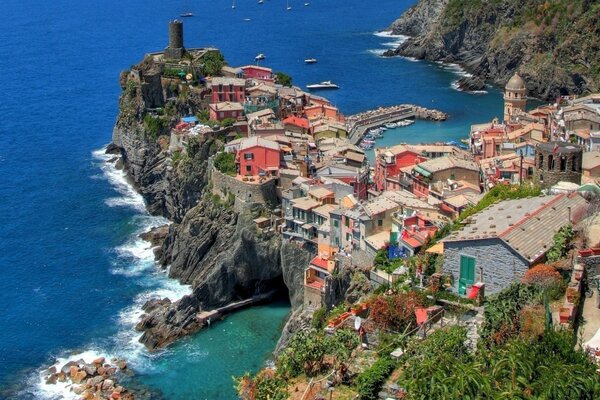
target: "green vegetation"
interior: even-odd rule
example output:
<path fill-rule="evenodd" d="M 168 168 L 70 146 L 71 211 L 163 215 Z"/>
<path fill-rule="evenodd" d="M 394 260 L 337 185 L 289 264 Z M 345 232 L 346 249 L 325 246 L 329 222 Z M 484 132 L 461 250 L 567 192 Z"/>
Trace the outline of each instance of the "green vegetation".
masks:
<path fill-rule="evenodd" d="M 196 116 L 199 120 L 200 122 L 205 123 L 209 121 L 210 117 L 210 113 L 208 109 L 202 109 L 204 110 L 199 110 L 196 114 Z"/>
<path fill-rule="evenodd" d="M 217 170 L 227 175 L 234 176 L 236 175 L 235 155 L 232 153 L 228 153 L 222 152 L 217 154 L 214 160 L 214 165 Z"/>
<path fill-rule="evenodd" d="M 567 255 L 569 245 L 575 234 L 570 224 L 561 228 L 554 236 L 553 241 L 553 245 L 547 253 L 546 256 L 548 262 L 554 262 L 559 260 Z"/>
<path fill-rule="evenodd" d="M 284 400 L 288 398 L 288 394 L 286 390 L 286 381 L 275 374 L 273 370 L 265 369 L 259 373 L 253 378 L 248 374 L 238 378 L 234 378 L 236 389 L 241 399 L 272 400 Z"/>
<path fill-rule="evenodd" d="M 373 400 L 378 399 L 378 394 L 381 389 L 383 384 L 397 365 L 397 362 L 388 356 L 385 356 L 380 358 L 369 368 L 356 377 L 356 387 L 361 399 L 368 400 Z"/>
<path fill-rule="evenodd" d="M 233 125 L 236 121 L 236 119 L 232 118 L 225 118 L 220 122 L 220 126 L 226 128 L 224 127 L 228 127 L 233 126 Z M 211 126 L 213 126 L 212 124 Z"/>
<path fill-rule="evenodd" d="M 226 65 L 225 59 L 221 53 L 217 51 L 212 51 L 207 53 L 202 57 L 201 62 L 201 67 L 202 73 L 206 76 L 212 76 L 217 75 L 221 72 L 222 67 Z"/>
<path fill-rule="evenodd" d="M 291 87 L 292 85 L 292 77 L 282 72 L 276 72 L 275 75 L 276 79 L 276 83 L 283 85 L 281 86 Z"/>
<path fill-rule="evenodd" d="M 167 123 L 164 118 L 158 116 L 154 116 L 150 114 L 146 114 L 144 118 L 145 131 L 150 135 L 150 137 L 156 140 L 160 134 L 162 130 L 166 127 Z"/>
<path fill-rule="evenodd" d="M 181 77 L 186 74 L 185 73 L 182 69 L 178 68 L 165 68 L 162 73 L 163 76 L 168 78 L 172 78 L 181 79 Z"/>

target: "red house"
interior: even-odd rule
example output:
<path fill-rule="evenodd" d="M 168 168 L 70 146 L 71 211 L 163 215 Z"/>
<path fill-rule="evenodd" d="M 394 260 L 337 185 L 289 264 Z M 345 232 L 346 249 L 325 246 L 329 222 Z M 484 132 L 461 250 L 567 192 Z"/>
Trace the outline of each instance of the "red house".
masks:
<path fill-rule="evenodd" d="M 402 174 L 401 169 L 410 166 L 417 164 L 426 160 L 427 158 L 419 154 L 417 150 L 413 149 L 409 146 L 400 144 L 387 149 L 384 148 L 376 149 L 376 161 L 374 178 L 374 182 L 378 191 L 389 190 L 400 190 L 399 182 L 396 184 Z"/>
<path fill-rule="evenodd" d="M 269 175 L 275 172 L 279 169 L 281 152 L 279 145 L 275 142 L 255 136 L 243 140 L 240 144 L 236 158 L 239 165 L 239 175 L 252 175 L 254 176 L 262 174 Z"/>
<path fill-rule="evenodd" d="M 210 115 L 210 119 L 218 121 L 221 121 L 227 118 L 231 118 L 236 119 L 244 115 L 244 108 L 241 103 L 233 102 L 220 102 L 209 105 Z"/>
<path fill-rule="evenodd" d="M 224 77 L 214 77 L 210 80 L 209 85 L 212 91 L 211 103 L 226 102 L 236 102 L 243 103 L 245 100 L 245 87 L 246 83 L 245 79 Z"/>
<path fill-rule="evenodd" d="M 286 130 L 289 131 L 302 134 L 306 134 L 310 133 L 310 129 L 309 122 L 306 118 L 302 118 L 294 116 L 290 116 L 282 121 Z"/>
<path fill-rule="evenodd" d="M 242 69 L 244 78 L 249 79 L 257 79 L 269 82 L 273 82 L 274 80 L 272 69 L 264 67 L 253 65 L 248 65 L 240 68 Z"/>

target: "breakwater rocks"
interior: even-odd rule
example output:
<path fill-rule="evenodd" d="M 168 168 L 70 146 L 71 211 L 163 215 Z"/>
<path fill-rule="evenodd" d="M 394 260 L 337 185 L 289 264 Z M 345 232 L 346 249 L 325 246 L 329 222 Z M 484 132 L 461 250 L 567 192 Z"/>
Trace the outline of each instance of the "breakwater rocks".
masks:
<path fill-rule="evenodd" d="M 393 34 L 410 36 L 396 49 L 387 51 L 384 56 L 402 56 L 425 60 L 459 64 L 481 81 L 490 82 L 502 87 L 516 71 L 527 81 L 528 94 L 546 100 L 554 100 L 558 95 L 594 92 L 600 90 L 600 49 L 592 44 L 600 42 L 600 30 L 591 28 L 597 20 L 597 12 L 590 2 L 573 3 L 566 1 L 559 2 L 562 6 L 548 10 L 539 8 L 539 2 L 535 0 L 509 0 L 477 2 L 467 5 L 458 0 L 420 0 L 389 27 Z M 472 80 L 463 84 L 466 89 L 472 91 L 482 90 L 480 82 Z"/>
<path fill-rule="evenodd" d="M 70 361 L 59 367 L 53 366 L 48 369 L 44 382 L 48 385 L 55 385 L 62 384 L 69 390 L 76 395 L 80 395 L 81 399 L 88 400 L 120 399 L 127 400 L 134 400 L 134 394 L 130 392 L 118 383 L 119 376 L 128 373 L 127 364 L 125 360 L 113 359 L 112 363 L 106 362 L 105 357 L 100 357 L 87 364 L 83 359 L 76 361 Z"/>

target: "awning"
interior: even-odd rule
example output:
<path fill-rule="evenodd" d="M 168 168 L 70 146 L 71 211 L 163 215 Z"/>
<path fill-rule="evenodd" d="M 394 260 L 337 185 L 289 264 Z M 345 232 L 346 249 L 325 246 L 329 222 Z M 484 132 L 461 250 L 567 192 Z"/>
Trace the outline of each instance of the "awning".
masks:
<path fill-rule="evenodd" d="M 439 242 L 431 247 L 425 251 L 426 253 L 435 254 L 443 254 L 444 252 L 444 244 L 443 242 Z"/>
<path fill-rule="evenodd" d="M 418 165 L 416 166 L 415 166 L 414 170 L 420 174 L 426 177 L 430 177 L 431 175 L 431 173 Z"/>

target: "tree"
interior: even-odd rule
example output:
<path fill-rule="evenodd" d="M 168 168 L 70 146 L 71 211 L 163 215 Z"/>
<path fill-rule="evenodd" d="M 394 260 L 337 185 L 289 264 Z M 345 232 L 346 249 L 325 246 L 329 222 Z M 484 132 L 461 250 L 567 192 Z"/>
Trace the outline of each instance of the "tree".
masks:
<path fill-rule="evenodd" d="M 220 152 L 215 158 L 214 161 L 214 165 L 217 170 L 223 173 L 228 175 L 235 176 L 237 172 L 235 161 L 235 157 L 233 153 Z"/>
<path fill-rule="evenodd" d="M 201 60 L 202 64 L 202 68 L 203 74 L 207 76 L 211 76 L 218 75 L 223 67 L 226 63 L 224 58 L 222 54 L 218 51 L 209 51 L 203 56 Z"/>
<path fill-rule="evenodd" d="M 292 85 L 292 77 L 282 72 L 276 72 L 275 74 L 276 80 L 275 78 L 276 83 L 283 85 L 281 86 L 291 87 Z"/>

